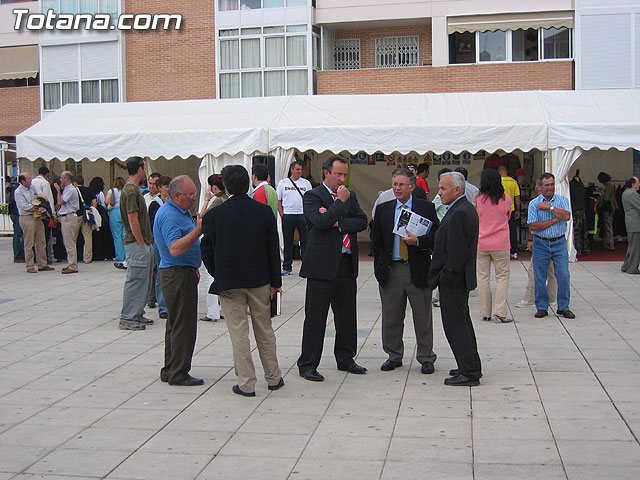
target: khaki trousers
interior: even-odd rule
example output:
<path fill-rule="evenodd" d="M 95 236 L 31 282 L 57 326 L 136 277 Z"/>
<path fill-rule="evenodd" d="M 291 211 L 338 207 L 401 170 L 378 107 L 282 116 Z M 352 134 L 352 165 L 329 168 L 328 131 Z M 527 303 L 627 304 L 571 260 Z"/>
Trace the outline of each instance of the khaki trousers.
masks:
<path fill-rule="evenodd" d="M 503 317 L 507 317 L 507 303 L 508 287 L 510 275 L 510 250 L 494 251 L 486 251 L 478 250 L 477 255 L 477 285 L 481 317 L 490 317 L 494 314 Z M 490 283 L 491 271 L 491 263 L 494 264 L 496 283 L 495 301 L 492 310 L 492 295 Z"/>
<path fill-rule="evenodd" d="M 77 263 L 76 230 L 77 223 L 79 219 L 75 213 L 74 213 L 59 217 L 65 250 L 67 254 L 68 268 L 75 270 L 78 269 Z"/>
<path fill-rule="evenodd" d="M 411 306 L 417 346 L 416 358 L 421 365 L 426 361 L 434 363 L 437 357 L 433 350 L 433 330 L 431 298 L 433 293 L 429 287 L 419 288 L 411 282 L 410 264 L 392 263 L 389 277 L 383 286 L 378 287 L 382 305 L 382 337 L 383 349 L 392 361 L 402 361 L 404 352 L 403 333 L 407 298 Z"/>
<path fill-rule="evenodd" d="M 34 257 L 33 248 L 35 244 L 37 265 L 40 269 L 47 266 L 46 245 L 43 221 L 34 219 L 32 215 L 21 215 L 19 218 L 19 223 L 23 232 L 24 250 L 26 267 L 30 268 L 34 266 Z"/>
<path fill-rule="evenodd" d="M 247 315 L 247 306 L 250 312 L 255 339 L 267 383 L 272 386 L 277 385 L 282 375 L 278 364 L 276 350 L 276 340 L 271 321 L 270 312 L 270 284 L 261 287 L 234 289 L 225 291 L 218 296 L 224 313 L 232 344 L 235 371 L 239 388 L 246 393 L 255 392 L 256 375 L 251 353 L 251 347 L 249 337 L 249 325 Z"/>
<path fill-rule="evenodd" d="M 92 259 L 92 233 L 93 231 L 91 225 L 85 222 L 79 217 L 76 225 L 75 236 L 75 241 L 77 244 L 77 239 L 81 230 L 84 239 L 83 260 L 84 264 L 91 263 Z"/>
<path fill-rule="evenodd" d="M 547 272 L 547 287 L 549 295 L 549 303 L 557 303 L 557 292 L 558 288 L 553 262 L 549 262 L 549 266 Z M 528 302 L 535 303 L 535 277 L 533 263 L 533 253 L 532 258 L 528 271 L 528 281 L 525 292 L 524 298 L 523 300 Z"/>

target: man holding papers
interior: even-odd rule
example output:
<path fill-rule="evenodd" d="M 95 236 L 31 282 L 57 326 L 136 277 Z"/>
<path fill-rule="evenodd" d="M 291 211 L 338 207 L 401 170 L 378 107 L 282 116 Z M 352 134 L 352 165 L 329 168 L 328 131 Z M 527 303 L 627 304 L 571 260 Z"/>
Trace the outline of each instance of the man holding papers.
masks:
<path fill-rule="evenodd" d="M 392 187 L 396 199 L 379 204 L 376 208 L 371 232 L 372 248 L 374 255 L 374 272 L 378 281 L 382 307 L 382 334 L 383 348 L 389 357 L 380 368 L 384 371 L 389 371 L 402 366 L 404 349 L 403 334 L 406 303 L 408 297 L 413 313 L 413 321 L 417 344 L 416 358 L 421 365 L 421 373 L 426 374 L 433 373 L 436 356 L 433 350 L 433 335 L 431 301 L 432 292 L 427 282 L 435 234 L 439 225 L 434 205 L 429 201 L 411 197 L 417 179 L 410 170 L 398 167 L 392 174 Z"/>

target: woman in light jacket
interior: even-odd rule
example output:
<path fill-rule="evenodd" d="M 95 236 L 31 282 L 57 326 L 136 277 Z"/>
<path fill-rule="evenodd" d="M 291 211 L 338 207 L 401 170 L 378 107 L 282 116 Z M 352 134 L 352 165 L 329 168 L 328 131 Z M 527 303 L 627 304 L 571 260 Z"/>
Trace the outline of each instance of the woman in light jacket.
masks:
<path fill-rule="evenodd" d="M 108 190 L 105 201 L 107 208 L 111 207 L 109 213 L 109 222 L 114 242 L 116 263 L 113 264 L 118 268 L 125 268 L 122 263 L 126 257 L 124 245 L 124 227 L 121 216 L 120 207 L 120 199 L 121 191 L 125 184 L 124 178 L 120 177 L 116 177 L 112 188 Z"/>
<path fill-rule="evenodd" d="M 493 169 L 486 169 L 482 172 L 479 192 L 476 198 L 476 208 L 479 219 L 479 231 L 477 261 L 477 278 L 480 309 L 483 320 L 489 321 L 494 319 L 502 323 L 513 322 L 507 315 L 507 298 L 510 273 L 510 253 L 509 220 L 511 213 L 511 197 L 504 192 L 499 173 Z M 493 262 L 496 278 L 496 290 L 494 307 L 492 311 L 492 294 L 490 286 L 491 265 Z"/>

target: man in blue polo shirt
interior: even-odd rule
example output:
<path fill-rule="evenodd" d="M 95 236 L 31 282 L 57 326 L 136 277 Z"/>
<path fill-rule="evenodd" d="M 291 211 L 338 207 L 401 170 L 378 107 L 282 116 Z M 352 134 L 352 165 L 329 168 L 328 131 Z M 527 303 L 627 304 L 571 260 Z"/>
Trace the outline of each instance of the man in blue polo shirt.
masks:
<path fill-rule="evenodd" d="M 557 300 L 558 304 L 557 314 L 570 319 L 575 318 L 575 314 L 569 310 L 570 294 L 570 280 L 568 264 L 568 252 L 565 235 L 567 228 L 567 222 L 571 217 L 570 203 L 567 197 L 555 195 L 555 176 L 550 173 L 543 173 L 538 180 L 537 184 L 540 195 L 531 201 L 528 208 L 528 221 L 530 230 L 533 234 L 533 245 L 532 250 L 535 281 L 535 302 L 537 310 L 534 317 L 541 318 L 548 315 L 549 296 L 546 284 L 547 272 L 549 262 L 553 260 L 558 286 Z"/>
<path fill-rule="evenodd" d="M 160 379 L 172 385 L 188 386 L 203 385 L 204 381 L 189 375 L 196 338 L 199 271 L 201 263 L 199 239 L 202 227 L 202 219 L 198 213 L 195 225 L 190 211 L 197 197 L 197 191 L 194 183 L 186 174 L 174 178 L 169 185 L 169 198 L 158 210 L 155 217 L 153 232 L 160 256 L 158 267 L 160 281 L 168 312 L 168 318 L 166 322 L 164 367 L 160 371 Z"/>

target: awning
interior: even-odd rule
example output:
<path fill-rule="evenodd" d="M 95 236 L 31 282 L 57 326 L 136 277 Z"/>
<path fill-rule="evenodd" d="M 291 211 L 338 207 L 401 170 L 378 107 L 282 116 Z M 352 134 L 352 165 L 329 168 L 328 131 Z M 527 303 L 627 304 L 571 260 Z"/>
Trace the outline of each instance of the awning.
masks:
<path fill-rule="evenodd" d="M 0 48 L 0 80 L 6 80 L 32 78 L 37 76 L 39 69 L 38 45 L 29 45 L 27 46 L 17 46 Z"/>
<path fill-rule="evenodd" d="M 17 136 L 17 156 L 29 159 L 124 159 L 136 155 L 153 159 L 210 155 L 268 153 L 277 149 L 289 149 L 341 152 L 426 153 L 494 151 L 500 149 L 504 151 L 563 148 L 640 149 L 640 90 L 596 90 L 592 91 L 535 91 L 370 95 L 322 95 L 216 100 L 201 100 L 88 104 L 68 104 Z"/>
<path fill-rule="evenodd" d="M 490 15 L 457 16 L 448 18 L 448 32 L 451 33 L 473 32 L 478 31 L 515 30 L 519 29 L 558 28 L 562 27 L 573 28 L 574 21 L 572 12 L 546 12 Z"/>

